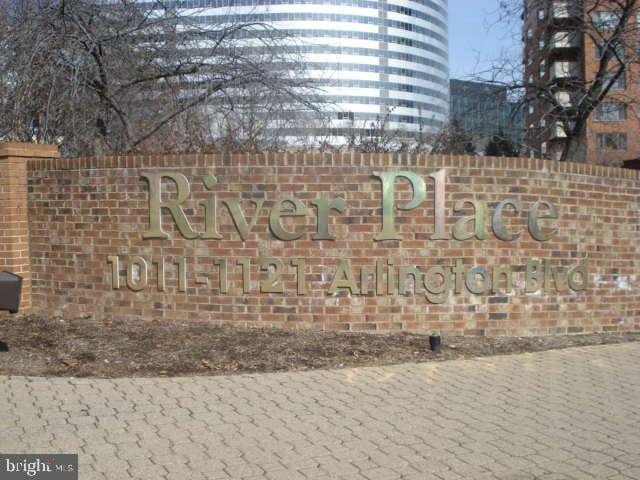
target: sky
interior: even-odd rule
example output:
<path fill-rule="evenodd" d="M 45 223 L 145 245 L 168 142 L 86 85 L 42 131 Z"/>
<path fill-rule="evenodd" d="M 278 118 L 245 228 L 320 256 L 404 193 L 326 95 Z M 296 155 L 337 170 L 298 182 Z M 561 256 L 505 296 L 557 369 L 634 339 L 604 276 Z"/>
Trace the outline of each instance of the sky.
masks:
<path fill-rule="evenodd" d="M 480 76 L 487 78 L 486 74 L 477 74 L 487 70 L 495 59 L 505 52 L 511 55 L 517 54 L 520 47 L 517 37 L 519 32 L 514 32 L 517 26 L 509 28 L 503 24 L 496 24 L 499 0 L 449 0 L 449 45 L 450 77 L 463 79 Z"/>

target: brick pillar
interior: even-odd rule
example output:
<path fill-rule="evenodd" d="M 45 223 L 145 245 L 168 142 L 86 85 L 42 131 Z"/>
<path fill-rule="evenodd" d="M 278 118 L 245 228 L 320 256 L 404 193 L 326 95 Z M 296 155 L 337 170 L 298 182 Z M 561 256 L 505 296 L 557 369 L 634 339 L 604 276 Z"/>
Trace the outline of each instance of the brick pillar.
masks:
<path fill-rule="evenodd" d="M 28 159 L 55 158 L 59 157 L 58 147 L 50 145 L 42 145 L 10 142 L 12 143 L 0 143 L 0 271 L 8 271 L 19 275 L 23 277 L 22 299 L 20 308 L 21 312 L 31 309 L 31 275 L 28 207 Z"/>

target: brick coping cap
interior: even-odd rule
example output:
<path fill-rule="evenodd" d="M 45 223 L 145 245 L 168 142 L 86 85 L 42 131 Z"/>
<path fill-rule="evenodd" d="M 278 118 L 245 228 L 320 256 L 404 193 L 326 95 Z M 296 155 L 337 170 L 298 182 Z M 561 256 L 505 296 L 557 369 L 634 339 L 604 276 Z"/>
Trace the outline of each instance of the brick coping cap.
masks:
<path fill-rule="evenodd" d="M 39 168 L 54 169 L 145 167 L 167 164 L 189 164 L 193 166 L 216 164 L 230 165 L 281 166 L 306 165 L 311 166 L 418 166 L 438 166 L 481 168 L 512 168 L 563 173 L 581 174 L 637 180 L 640 178 L 640 170 L 569 162 L 560 162 L 530 158 L 482 157 L 468 156 L 395 153 L 370 154 L 348 151 L 299 150 L 278 152 L 248 153 L 170 154 L 165 153 L 122 156 L 91 157 L 62 159 L 57 145 L 14 142 L 0 143 L 0 159 L 8 157 L 31 159 L 56 159 L 52 164 L 39 164 Z"/>
<path fill-rule="evenodd" d="M 5 157 L 37 158 L 60 158 L 60 153 L 58 148 L 56 145 L 13 142 L 9 142 L 5 143 L 0 143 L 0 158 Z"/>
<path fill-rule="evenodd" d="M 251 166 L 262 167 L 386 167 L 483 168 L 509 170 L 513 169 L 551 173 L 587 175 L 592 176 L 625 179 L 636 181 L 640 180 L 640 170 L 581 163 L 565 162 L 517 157 L 485 157 L 432 154 L 378 153 L 371 154 L 348 151 L 332 151 L 311 150 L 301 151 L 226 154 L 222 153 L 196 154 L 147 154 L 124 156 L 85 157 L 75 158 L 58 158 L 52 161 L 36 160 L 30 163 L 30 169 L 43 171 L 91 169 L 204 167 L 227 166 L 247 167 Z"/>

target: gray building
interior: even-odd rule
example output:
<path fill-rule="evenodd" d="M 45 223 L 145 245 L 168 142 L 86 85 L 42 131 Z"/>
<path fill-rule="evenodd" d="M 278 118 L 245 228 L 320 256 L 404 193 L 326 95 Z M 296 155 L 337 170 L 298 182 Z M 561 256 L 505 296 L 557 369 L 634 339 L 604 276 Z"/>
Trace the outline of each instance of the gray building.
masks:
<path fill-rule="evenodd" d="M 508 139 L 518 145 L 522 144 L 524 137 L 524 113 L 519 107 L 519 103 L 509 100 L 507 89 L 490 83 L 450 79 L 450 119 L 458 124 L 473 135 L 478 150 L 482 150 L 491 137 L 496 134 L 501 133 Z"/>

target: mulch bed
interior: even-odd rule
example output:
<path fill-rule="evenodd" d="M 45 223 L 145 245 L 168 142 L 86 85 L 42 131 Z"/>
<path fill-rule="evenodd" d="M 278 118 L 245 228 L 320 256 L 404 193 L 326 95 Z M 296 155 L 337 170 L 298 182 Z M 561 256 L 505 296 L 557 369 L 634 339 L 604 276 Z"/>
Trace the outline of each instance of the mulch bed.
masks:
<path fill-rule="evenodd" d="M 163 321 L 128 323 L 118 321 L 98 322 L 82 319 L 68 319 L 33 316 L 0 318 L 0 340 L 8 343 L 8 351 L 0 353 L 0 375 L 111 377 L 201 375 L 300 370 L 385 365 L 397 363 L 434 361 L 545 350 L 578 346 L 640 341 L 640 332 L 538 337 L 444 337 L 442 351 L 437 354 L 430 351 L 428 336 L 408 333 L 355 333 L 253 329 L 197 323 L 186 324 Z"/>

